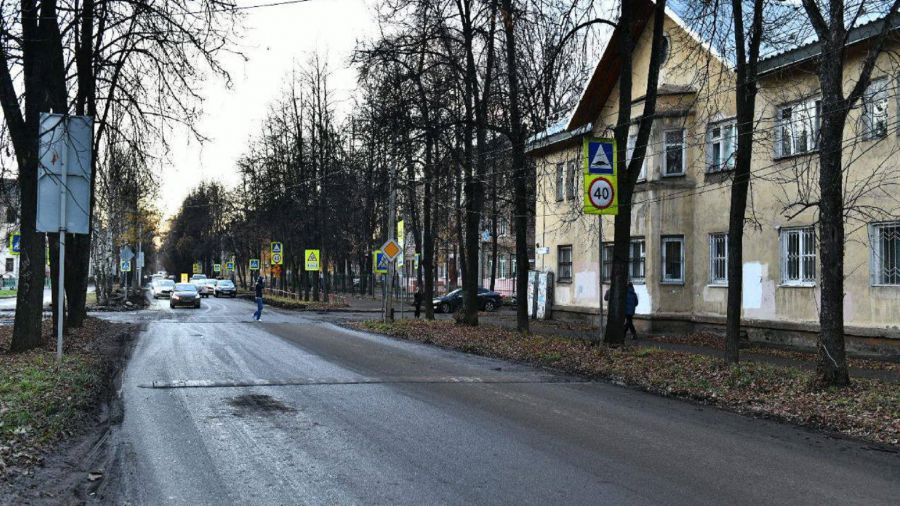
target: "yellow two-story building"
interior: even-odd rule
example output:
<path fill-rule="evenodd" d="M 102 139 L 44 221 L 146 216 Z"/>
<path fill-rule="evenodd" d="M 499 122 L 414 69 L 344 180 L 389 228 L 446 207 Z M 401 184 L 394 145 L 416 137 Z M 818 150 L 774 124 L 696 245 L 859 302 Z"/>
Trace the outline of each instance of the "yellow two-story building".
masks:
<path fill-rule="evenodd" d="M 732 62 L 687 24 L 676 8 L 667 11 L 663 62 L 659 78 L 657 111 L 633 205 L 629 273 L 639 296 L 637 323 L 647 331 L 689 330 L 724 324 L 727 291 L 727 233 L 735 139 L 734 72 Z M 816 234 L 817 159 L 820 106 L 815 61 L 819 56 L 816 44 L 803 44 L 766 54 L 760 64 L 752 172 L 744 245 L 742 312 L 749 339 L 811 344 L 818 329 L 819 271 Z M 844 153 L 847 218 L 845 319 L 849 349 L 900 351 L 900 139 L 900 66 L 896 57 L 900 46 L 893 37 L 880 58 L 862 102 L 851 112 L 845 132 Z M 554 272 L 553 313 L 557 318 L 578 317 L 597 321 L 610 273 L 614 217 L 582 214 L 582 139 L 586 136 L 612 138 L 618 110 L 620 27 L 615 30 L 580 100 L 567 121 L 532 138 L 527 149 L 537 168 L 535 241 L 538 253 L 535 269 Z M 652 7 L 645 1 L 646 22 L 631 28 L 635 38 L 632 119 L 642 115 L 652 39 Z M 862 23 L 852 30 L 846 54 L 845 87 L 849 93 L 880 22 Z M 634 123 L 626 150 L 631 154 L 638 130 Z"/>

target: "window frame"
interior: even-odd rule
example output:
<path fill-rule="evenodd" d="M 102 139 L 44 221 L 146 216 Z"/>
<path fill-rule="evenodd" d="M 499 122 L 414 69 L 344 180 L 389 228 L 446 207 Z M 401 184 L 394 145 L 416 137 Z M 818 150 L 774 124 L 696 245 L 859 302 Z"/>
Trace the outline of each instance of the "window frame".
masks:
<path fill-rule="evenodd" d="M 661 237 L 660 247 L 661 257 L 661 267 L 660 284 L 679 285 L 684 285 L 686 277 L 685 268 L 685 241 L 683 235 L 667 235 Z M 666 246 L 670 243 L 679 243 L 680 267 L 680 278 L 669 277 L 667 270 L 668 258 L 667 259 Z"/>
<path fill-rule="evenodd" d="M 626 166 L 630 164 L 634 151 L 636 148 L 637 134 L 633 134 L 628 136 L 626 147 Z M 642 182 L 647 180 L 647 157 L 649 154 L 645 148 L 645 155 L 643 159 L 637 181 Z"/>
<path fill-rule="evenodd" d="M 572 281 L 573 273 L 573 249 L 572 245 L 557 245 L 557 271 L 556 275 L 557 277 L 556 281 L 559 283 L 569 283 Z M 563 262 L 563 252 L 568 250 L 568 262 Z M 563 267 L 567 267 L 567 276 L 562 275 L 564 272 Z"/>
<path fill-rule="evenodd" d="M 871 80 L 862 96 L 861 105 L 860 121 L 863 132 L 862 136 L 864 140 L 876 140 L 884 138 L 888 136 L 889 106 L 889 80 L 886 76 Z M 882 96 L 876 100 L 883 103 L 883 110 L 880 114 L 883 125 L 881 132 L 874 130 L 871 116 L 872 112 L 870 104 L 874 102 L 876 93 Z M 881 86 L 881 90 L 873 90 L 873 86 Z"/>
<path fill-rule="evenodd" d="M 774 159 L 780 159 L 806 155 L 817 152 L 819 148 L 819 133 L 821 129 L 821 97 L 814 96 L 808 98 L 787 103 L 776 106 L 774 144 L 775 152 Z M 811 127 L 804 137 L 807 147 L 804 151 L 797 151 L 797 141 L 798 137 L 795 126 L 802 123 L 803 119 L 793 118 L 795 112 L 800 112 L 801 105 L 803 114 L 813 113 L 808 126 Z M 784 134 L 785 122 L 784 113 L 787 109 L 791 109 L 791 117 L 788 121 L 790 133 L 790 152 L 784 152 Z"/>
<path fill-rule="evenodd" d="M 708 237 L 709 243 L 709 284 L 715 286 L 728 286 L 728 233 L 716 232 L 718 233 L 710 233 Z M 721 255 L 717 254 L 716 250 L 719 245 L 720 242 L 723 250 Z M 722 268 L 723 277 L 717 276 L 718 267 Z"/>
<path fill-rule="evenodd" d="M 555 167 L 556 174 L 555 175 L 555 183 L 556 181 L 555 190 L 556 202 L 563 202 L 565 195 L 565 164 L 561 162 L 558 162 Z"/>
<path fill-rule="evenodd" d="M 576 164 L 576 160 L 572 160 L 566 164 L 566 172 L 565 176 L 566 180 L 566 190 L 565 194 L 566 200 L 575 200 L 578 193 L 576 189 L 577 175 Z"/>
<path fill-rule="evenodd" d="M 883 243 L 881 234 L 881 230 L 887 228 L 895 228 L 894 233 L 898 234 L 898 241 L 900 241 L 900 220 L 869 223 L 869 227 L 870 285 L 874 287 L 885 287 L 900 288 L 900 251 L 896 250 L 893 252 L 896 265 L 891 268 L 897 270 L 897 273 L 888 275 L 894 277 L 894 282 L 885 281 L 884 274 L 884 266 L 878 264 L 885 259 L 881 250 Z M 894 248 L 900 248 L 900 246 L 894 246 Z"/>
<path fill-rule="evenodd" d="M 11 257 L 7 257 L 5 261 L 5 273 L 11 273 L 15 272 L 15 259 Z"/>
<path fill-rule="evenodd" d="M 706 173 L 712 173 L 725 172 L 733 170 L 735 166 L 737 145 L 737 138 L 736 122 L 734 118 L 709 123 L 707 127 L 707 154 Z M 713 159 L 714 146 L 719 146 L 720 154 L 720 160 L 718 164 Z M 731 130 L 730 145 L 728 138 L 725 134 L 725 129 Z M 715 128 L 721 131 L 717 137 L 713 135 Z M 728 146 L 731 152 L 725 156 Z"/>
<path fill-rule="evenodd" d="M 629 243 L 628 274 L 629 281 L 636 284 L 644 284 L 646 276 L 646 243 L 644 237 L 632 237 Z M 601 280 L 604 282 L 611 282 L 612 258 L 614 242 L 604 242 L 602 246 L 601 255 Z M 640 246 L 639 250 L 640 256 L 635 259 L 636 246 Z M 639 276 L 635 275 L 638 271 L 641 275 Z"/>
<path fill-rule="evenodd" d="M 795 227 L 787 227 L 779 229 L 779 242 L 781 274 L 781 286 L 790 287 L 812 287 L 816 286 L 818 274 L 817 269 L 817 242 L 815 226 L 797 226 Z M 797 236 L 797 269 L 798 277 L 794 279 L 790 277 L 790 268 L 789 264 L 792 260 L 791 254 L 788 250 L 791 245 L 791 236 Z M 807 277 L 804 273 L 808 272 L 810 258 L 812 262 L 812 278 Z M 811 254 L 808 247 L 811 242 L 812 248 Z"/>
<path fill-rule="evenodd" d="M 663 131 L 662 176 L 663 177 L 676 177 L 685 175 L 686 171 L 686 134 L 684 128 L 676 128 L 672 129 L 667 129 Z M 670 146 L 680 146 L 680 172 L 670 172 L 668 156 Z M 677 144 L 669 142 L 668 135 L 676 132 L 681 134 L 681 140 Z"/>

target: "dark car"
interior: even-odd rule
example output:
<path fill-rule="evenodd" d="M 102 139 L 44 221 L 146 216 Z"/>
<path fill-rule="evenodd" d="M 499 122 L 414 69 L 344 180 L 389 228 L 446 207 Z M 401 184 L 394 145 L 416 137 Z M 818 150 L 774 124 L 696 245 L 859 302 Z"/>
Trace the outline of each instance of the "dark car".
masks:
<path fill-rule="evenodd" d="M 170 307 L 173 308 L 180 306 L 184 306 L 196 308 L 201 308 L 201 298 L 196 286 L 190 283 L 177 283 L 175 286 L 170 299 Z"/>
<path fill-rule="evenodd" d="M 214 295 L 216 298 L 221 297 L 236 297 L 236 288 L 234 284 L 231 280 L 218 280 L 215 285 L 214 291 Z"/>
<path fill-rule="evenodd" d="M 445 295 L 433 300 L 434 309 L 438 312 L 449 313 L 457 311 L 463 304 L 464 293 L 462 289 L 456 289 Z M 491 312 L 497 310 L 502 304 L 502 295 L 496 292 L 483 288 L 479 288 L 477 297 L 480 310 Z"/>

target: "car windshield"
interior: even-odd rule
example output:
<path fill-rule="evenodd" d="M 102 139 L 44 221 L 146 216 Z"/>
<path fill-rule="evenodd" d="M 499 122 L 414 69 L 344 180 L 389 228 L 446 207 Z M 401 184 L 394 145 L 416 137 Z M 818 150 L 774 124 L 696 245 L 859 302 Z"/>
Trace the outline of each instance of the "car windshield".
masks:
<path fill-rule="evenodd" d="M 184 283 L 179 283 L 175 285 L 175 290 L 178 291 L 197 291 L 196 287 L 192 284 Z"/>
<path fill-rule="evenodd" d="M 167 288 L 172 288 L 170 287 L 176 286 L 175 285 L 174 281 L 168 280 L 159 280 L 158 283 L 159 286 Z"/>
<path fill-rule="evenodd" d="M 450 296 L 456 296 L 454 295 L 462 294 L 462 290 L 461 288 L 452 291 L 447 294 L 448 298 Z"/>
<path fill-rule="evenodd" d="M 234 286 L 232 281 L 228 280 L 222 280 L 218 281 L 217 286 L 222 287 L 230 287 Z"/>

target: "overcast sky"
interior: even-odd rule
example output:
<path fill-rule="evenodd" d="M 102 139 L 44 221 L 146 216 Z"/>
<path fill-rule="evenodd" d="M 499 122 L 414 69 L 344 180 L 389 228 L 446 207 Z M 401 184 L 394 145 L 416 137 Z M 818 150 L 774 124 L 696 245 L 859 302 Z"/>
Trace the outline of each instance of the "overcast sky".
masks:
<path fill-rule="evenodd" d="M 249 139 L 257 133 L 269 104 L 277 98 L 295 62 L 303 63 L 317 51 L 328 59 L 333 74 L 331 82 L 340 99 L 348 99 L 355 86 L 355 72 L 348 68 L 347 61 L 358 39 L 372 38 L 377 31 L 373 0 L 312 0 L 303 3 L 246 10 L 245 30 L 239 49 L 249 58 L 245 63 L 235 58 L 225 61 L 234 81 L 229 89 L 222 80 L 209 80 L 199 90 L 206 99 L 203 105 L 204 115 L 199 125 L 200 131 L 211 140 L 200 145 L 183 132 L 175 131 L 170 137 L 171 151 L 159 171 L 160 181 L 160 207 L 166 218 L 173 215 L 188 192 L 202 181 L 219 181 L 230 187 L 237 183 L 236 162 L 245 150 Z M 257 5 L 267 0 L 237 0 L 238 5 Z"/>

